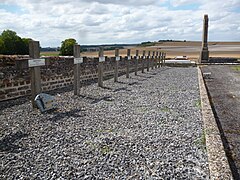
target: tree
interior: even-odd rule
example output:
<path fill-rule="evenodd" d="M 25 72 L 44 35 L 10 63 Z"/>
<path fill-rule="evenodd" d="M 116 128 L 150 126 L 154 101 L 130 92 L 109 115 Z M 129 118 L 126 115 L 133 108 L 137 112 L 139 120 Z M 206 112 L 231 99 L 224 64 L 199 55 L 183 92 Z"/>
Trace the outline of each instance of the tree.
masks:
<path fill-rule="evenodd" d="M 30 38 L 22 38 L 23 44 L 22 53 L 26 55 L 30 54 L 29 53 L 29 41 L 33 40 Z"/>
<path fill-rule="evenodd" d="M 0 54 L 3 54 L 4 45 L 4 41 L 2 39 L 0 35 Z"/>
<path fill-rule="evenodd" d="M 63 41 L 62 42 L 60 50 L 60 54 L 63 55 L 68 56 L 72 56 L 73 54 L 73 48 L 76 43 L 76 40 L 72 38 L 68 38 L 70 39 L 66 39 Z"/>
<path fill-rule="evenodd" d="M 9 30 L 4 30 L 1 35 L 1 39 L 2 39 L 4 43 L 3 54 L 9 54 L 7 55 L 17 54 L 17 45 L 15 44 L 20 44 L 20 38 L 21 37 L 17 36 L 16 32 Z"/>
<path fill-rule="evenodd" d="M 10 55 L 17 54 L 21 55 L 25 55 L 29 54 L 28 43 L 30 39 L 28 38 L 23 38 L 23 39 L 17 35 L 17 33 L 11 30 L 4 30 L 0 36 L 0 52 L 1 54 Z"/>

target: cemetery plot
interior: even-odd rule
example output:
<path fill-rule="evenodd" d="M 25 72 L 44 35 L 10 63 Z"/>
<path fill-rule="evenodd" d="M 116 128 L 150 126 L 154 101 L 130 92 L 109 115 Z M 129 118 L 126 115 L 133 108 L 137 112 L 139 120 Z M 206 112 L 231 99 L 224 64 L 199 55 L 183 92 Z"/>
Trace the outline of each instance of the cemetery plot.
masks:
<path fill-rule="evenodd" d="M 27 177 L 31 179 L 36 178 L 42 179 L 59 178 L 82 179 L 107 179 L 111 177 L 115 179 L 126 179 L 130 178 L 141 179 L 209 179 L 207 156 L 204 143 L 203 124 L 201 117 L 201 110 L 198 104 L 199 100 L 198 77 L 196 68 L 172 68 L 165 67 L 135 76 L 132 72 L 129 79 L 121 75 L 116 83 L 111 79 L 104 81 L 105 88 L 98 87 L 98 83 L 82 87 L 80 96 L 74 96 L 72 91 L 60 93 L 55 96 L 59 108 L 55 111 L 44 114 L 32 110 L 29 100 L 22 104 L 1 109 L 0 117 L 1 129 L 0 149 L 1 157 L 1 179 L 12 178 L 20 179 Z"/>
<path fill-rule="evenodd" d="M 215 115 L 217 121 L 219 125 L 220 131 L 222 131 L 222 138 L 229 160 L 233 175 L 237 179 L 239 179 L 240 169 L 240 112 L 239 114 L 240 106 L 240 70 L 239 66 L 231 65 L 233 66 L 226 66 L 213 65 L 207 66 L 202 68 L 202 70 L 205 75 L 205 80 L 207 88 L 208 89 L 210 98 Z"/>

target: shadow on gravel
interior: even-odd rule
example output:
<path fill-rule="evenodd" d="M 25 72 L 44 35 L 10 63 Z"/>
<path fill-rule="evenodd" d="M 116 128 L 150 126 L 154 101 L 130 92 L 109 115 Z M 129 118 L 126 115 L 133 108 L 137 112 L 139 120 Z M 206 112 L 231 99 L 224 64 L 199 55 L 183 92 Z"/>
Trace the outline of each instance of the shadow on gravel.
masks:
<path fill-rule="evenodd" d="M 156 73 L 152 73 L 146 72 L 146 74 L 153 75 L 154 76 L 158 74 Z"/>
<path fill-rule="evenodd" d="M 130 86 L 134 84 L 137 84 L 139 82 L 134 82 L 130 83 L 118 81 L 117 83 L 121 84 L 130 85 Z M 138 81 L 142 81 L 144 80 L 140 80 L 136 78 L 131 77 L 131 79 L 133 79 Z M 139 84 L 141 84 L 140 82 Z M 145 80 L 146 80 L 146 79 L 145 78 Z"/>
<path fill-rule="evenodd" d="M 23 104 L 29 101 L 30 101 L 30 97 L 22 97 L 20 98 L 9 100 L 4 101 L 0 102 L 0 111 L 1 111 L 7 108 L 11 108 L 13 106 L 18 106 Z"/>
<path fill-rule="evenodd" d="M 125 91 L 129 91 L 130 92 L 132 90 L 129 90 L 125 87 L 121 88 L 119 88 L 114 90 L 113 92 Z"/>
<path fill-rule="evenodd" d="M 120 81 L 117 81 L 117 83 L 122 84 L 128 84 L 128 83 Z"/>
<path fill-rule="evenodd" d="M 8 100 L 0 102 L 0 111 L 1 111 L 7 108 L 11 108 L 13 106 L 18 106 L 23 104 L 29 101 L 30 103 L 30 97 L 31 99 L 30 95 L 27 96 L 18 98 L 10 100 Z M 54 90 L 49 91 L 45 91 L 43 92 L 51 95 L 54 96 L 58 94 L 62 94 L 61 93 L 73 91 L 73 85 L 72 85 L 65 87 Z"/>
<path fill-rule="evenodd" d="M 112 97 L 110 96 L 106 96 L 99 98 L 87 96 L 81 95 L 78 97 L 82 97 L 80 98 L 86 99 L 92 101 L 90 104 L 95 104 L 100 102 L 101 101 L 113 101 Z"/>
<path fill-rule="evenodd" d="M 82 111 L 79 109 L 75 109 L 67 112 L 60 112 L 62 113 L 56 112 L 54 112 L 50 113 L 56 115 L 50 118 L 48 118 L 48 121 L 56 122 L 61 120 L 65 118 L 66 117 L 76 117 L 74 118 L 84 117 L 85 115 L 86 114 L 81 114 L 81 115 L 78 113 Z"/>
<path fill-rule="evenodd" d="M 143 82 L 149 80 L 144 78 L 141 79 L 133 78 L 131 79 L 136 79 L 138 81 Z"/>
<path fill-rule="evenodd" d="M 3 139 L 0 140 L 0 152 L 4 152 L 17 153 L 21 152 L 26 150 L 26 149 L 18 145 L 14 144 L 15 143 L 23 138 L 28 136 L 29 134 L 24 133 L 20 131 L 17 132 L 13 134 L 6 135 Z"/>
<path fill-rule="evenodd" d="M 137 75 L 138 77 L 147 78 L 149 79 L 153 77 L 154 76 L 149 76 L 141 75 Z"/>
<path fill-rule="evenodd" d="M 129 83 L 127 84 L 131 86 L 134 85 L 141 85 L 143 83 L 135 82 L 131 82 L 133 83 Z"/>
<path fill-rule="evenodd" d="M 103 89 L 110 90 L 114 90 L 112 88 L 104 86 L 105 87 L 100 87 Z"/>

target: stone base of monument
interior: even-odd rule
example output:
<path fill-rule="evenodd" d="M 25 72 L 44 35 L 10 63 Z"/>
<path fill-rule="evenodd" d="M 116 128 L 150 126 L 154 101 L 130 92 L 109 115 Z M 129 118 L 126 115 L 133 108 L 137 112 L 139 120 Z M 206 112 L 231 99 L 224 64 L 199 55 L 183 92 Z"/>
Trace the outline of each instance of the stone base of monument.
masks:
<path fill-rule="evenodd" d="M 209 60 L 209 51 L 207 50 L 202 50 L 200 54 L 200 62 L 203 63 L 207 63 Z"/>
<path fill-rule="evenodd" d="M 191 66 L 189 67 L 193 66 L 196 66 L 196 62 L 188 60 L 177 60 L 173 59 L 171 60 L 166 60 L 165 63 L 166 66 L 175 67 L 187 67 Z"/>

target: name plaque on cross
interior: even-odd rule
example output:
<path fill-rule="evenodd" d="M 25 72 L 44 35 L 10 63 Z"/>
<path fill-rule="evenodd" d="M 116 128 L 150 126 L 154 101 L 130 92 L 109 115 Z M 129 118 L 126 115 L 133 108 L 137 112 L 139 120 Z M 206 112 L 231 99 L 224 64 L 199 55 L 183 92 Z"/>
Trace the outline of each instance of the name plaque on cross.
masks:
<path fill-rule="evenodd" d="M 45 59 L 30 59 L 32 60 L 28 60 L 28 66 L 31 67 L 45 66 Z"/>
<path fill-rule="evenodd" d="M 99 62 L 105 62 L 105 57 L 103 56 L 104 57 L 99 57 Z"/>
<path fill-rule="evenodd" d="M 74 64 L 78 64 L 83 63 L 83 58 L 81 57 L 79 58 L 74 58 Z"/>
<path fill-rule="evenodd" d="M 116 59 L 116 61 L 120 61 L 120 56 L 117 56 Z"/>
<path fill-rule="evenodd" d="M 128 56 L 128 60 L 131 60 L 131 56 Z"/>

